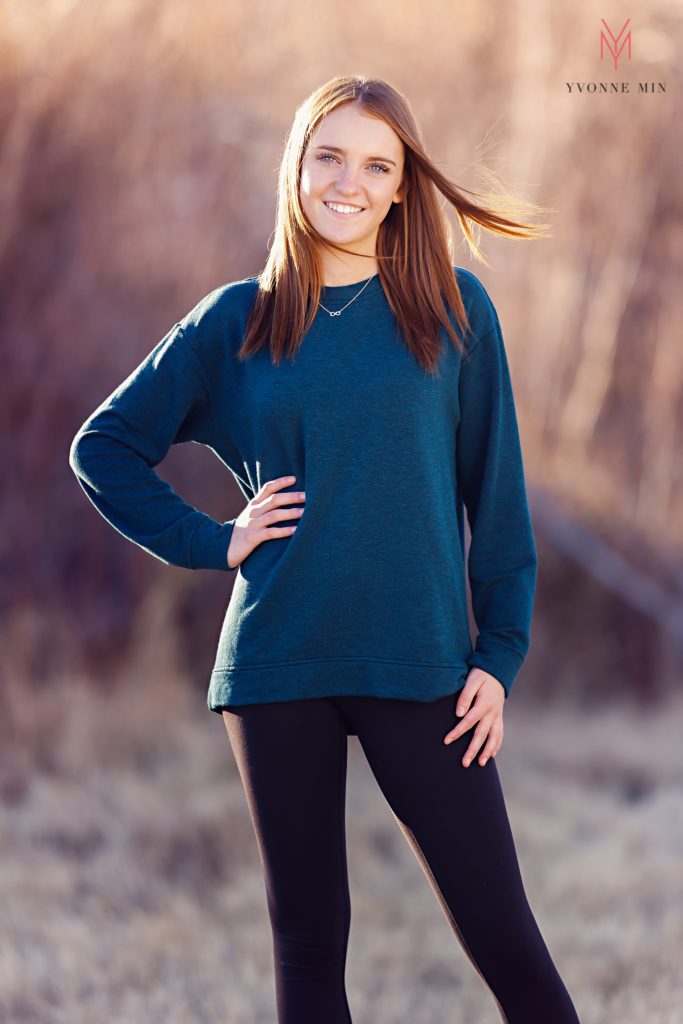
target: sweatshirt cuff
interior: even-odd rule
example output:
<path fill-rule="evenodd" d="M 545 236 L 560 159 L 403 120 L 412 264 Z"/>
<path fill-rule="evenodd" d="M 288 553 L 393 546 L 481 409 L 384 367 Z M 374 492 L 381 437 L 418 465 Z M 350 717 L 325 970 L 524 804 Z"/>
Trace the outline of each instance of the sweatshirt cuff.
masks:
<path fill-rule="evenodd" d="M 221 524 L 207 516 L 200 524 L 192 536 L 190 547 L 190 564 L 193 569 L 216 569 L 231 572 L 235 572 L 239 566 L 229 567 L 227 559 L 227 553 L 234 526 L 235 520 L 227 521 Z"/>
<path fill-rule="evenodd" d="M 524 660 L 524 656 L 511 648 L 493 641 L 478 637 L 475 649 L 467 660 L 468 667 L 478 667 L 494 676 L 504 688 L 506 698 L 508 697 L 515 678 Z"/>

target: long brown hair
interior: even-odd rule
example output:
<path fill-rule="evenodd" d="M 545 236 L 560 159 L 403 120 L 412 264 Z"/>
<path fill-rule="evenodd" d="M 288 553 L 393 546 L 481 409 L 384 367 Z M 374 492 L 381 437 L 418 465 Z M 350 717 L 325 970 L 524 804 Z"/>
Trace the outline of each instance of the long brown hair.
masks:
<path fill-rule="evenodd" d="M 425 151 L 422 135 L 405 98 L 385 81 L 354 75 L 334 77 L 316 90 L 297 108 L 291 129 L 287 135 L 279 173 L 274 241 L 264 268 L 258 276 L 259 289 L 253 305 L 238 358 L 244 359 L 270 344 L 272 360 L 278 364 L 283 354 L 292 358 L 315 318 L 321 293 L 322 277 L 317 245 L 350 252 L 323 237 L 308 220 L 301 206 L 299 192 L 301 164 L 309 143 L 322 119 L 341 104 L 356 102 L 366 114 L 384 119 L 404 144 L 403 202 L 393 204 L 378 230 L 376 249 L 380 280 L 408 349 L 428 373 L 435 372 L 441 347 L 439 329 L 442 325 L 458 348 L 464 347 L 450 321 L 446 306 L 450 306 L 463 333 L 470 329 L 455 275 L 451 226 L 435 194 L 437 189 L 454 208 L 473 257 L 489 265 L 474 238 L 474 224 L 494 233 L 515 238 L 539 238 L 550 234 L 548 224 L 530 224 L 514 218 L 517 211 L 533 215 L 543 211 L 535 204 L 510 194 L 487 168 L 485 173 L 497 190 L 481 194 L 456 186 L 438 170 Z"/>

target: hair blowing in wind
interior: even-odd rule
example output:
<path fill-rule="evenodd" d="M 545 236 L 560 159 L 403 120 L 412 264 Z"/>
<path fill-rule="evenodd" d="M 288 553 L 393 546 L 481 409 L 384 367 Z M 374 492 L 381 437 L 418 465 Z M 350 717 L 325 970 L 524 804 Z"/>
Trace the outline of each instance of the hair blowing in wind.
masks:
<path fill-rule="evenodd" d="M 435 372 L 441 347 L 441 326 L 457 347 L 464 347 L 448 313 L 450 308 L 462 333 L 470 330 L 455 275 L 453 232 L 441 195 L 454 210 L 472 256 L 488 265 L 475 236 L 482 229 L 512 238 L 533 239 L 550 235 L 549 224 L 532 222 L 545 211 L 534 203 L 510 193 L 487 167 L 476 165 L 492 189 L 481 194 L 457 185 L 440 171 L 426 152 L 421 131 L 404 96 L 385 81 L 356 75 L 334 77 L 314 91 L 297 109 L 292 127 L 287 135 L 279 173 L 275 230 L 268 258 L 259 278 L 259 288 L 238 355 L 242 360 L 270 344 L 272 360 L 278 364 L 283 354 L 292 357 L 315 318 L 323 282 L 318 247 L 354 252 L 323 237 L 304 214 L 299 193 L 302 160 L 313 135 L 326 116 L 343 104 L 355 103 L 368 116 L 385 120 L 404 146 L 403 201 L 393 204 L 378 231 L 376 249 L 380 280 L 407 347 L 427 372 Z"/>

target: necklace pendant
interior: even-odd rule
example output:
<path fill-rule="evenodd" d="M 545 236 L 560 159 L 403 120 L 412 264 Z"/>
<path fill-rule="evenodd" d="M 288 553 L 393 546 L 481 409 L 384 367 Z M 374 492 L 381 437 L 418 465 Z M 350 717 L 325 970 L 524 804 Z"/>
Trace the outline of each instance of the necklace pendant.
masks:
<path fill-rule="evenodd" d="M 358 297 L 370 283 L 373 280 L 377 277 L 377 274 L 373 274 L 365 283 L 357 294 L 350 300 L 338 311 L 330 311 L 319 301 L 318 303 L 319 307 L 324 309 L 328 313 L 330 317 L 337 317 Z"/>

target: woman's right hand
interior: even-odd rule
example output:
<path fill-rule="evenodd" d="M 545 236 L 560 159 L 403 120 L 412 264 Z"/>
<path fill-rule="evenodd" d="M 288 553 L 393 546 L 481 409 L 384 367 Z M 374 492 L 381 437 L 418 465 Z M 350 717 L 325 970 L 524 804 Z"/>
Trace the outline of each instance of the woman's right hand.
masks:
<path fill-rule="evenodd" d="M 277 527 L 270 524 L 302 516 L 304 508 L 281 508 L 282 505 L 305 500 L 305 492 L 282 491 L 281 488 L 291 485 L 296 481 L 296 477 L 290 476 L 267 481 L 245 507 L 235 521 L 227 553 L 228 566 L 232 569 L 237 568 L 255 548 L 265 541 L 291 535 L 298 526 Z"/>

